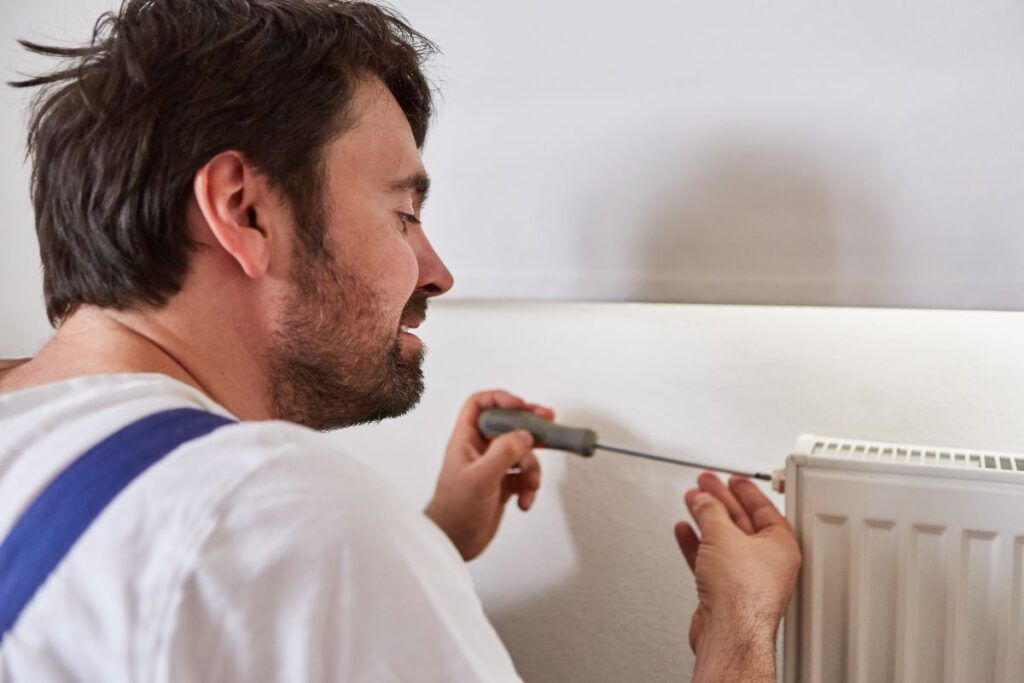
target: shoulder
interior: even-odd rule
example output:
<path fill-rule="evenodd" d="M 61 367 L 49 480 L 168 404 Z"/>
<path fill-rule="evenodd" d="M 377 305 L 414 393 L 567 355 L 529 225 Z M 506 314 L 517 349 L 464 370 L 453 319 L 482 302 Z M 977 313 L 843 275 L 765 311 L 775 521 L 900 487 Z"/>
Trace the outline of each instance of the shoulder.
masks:
<path fill-rule="evenodd" d="M 375 511 L 374 517 L 397 515 L 419 514 L 380 474 L 346 452 L 331 435 L 286 422 L 269 421 L 228 426 L 222 430 L 223 443 L 208 445 L 215 450 L 227 451 L 235 462 L 228 464 L 236 473 L 238 484 L 226 494 L 222 503 L 225 509 L 275 507 L 280 509 L 296 506 L 296 513 L 314 509 L 320 514 L 362 518 L 361 510 L 369 508 Z"/>
<path fill-rule="evenodd" d="M 274 671 L 279 680 L 291 680 L 299 669 L 306 680 L 378 680 L 386 672 L 401 672 L 400 679 L 443 680 L 516 680 L 508 657 L 483 614 L 466 567 L 445 535 L 421 512 L 400 497 L 387 482 L 363 464 L 339 452 L 330 436 L 285 423 L 228 426 L 220 436 L 231 452 L 262 452 L 254 467 L 243 454 L 246 475 L 220 500 L 215 520 L 195 554 L 193 565 L 183 578 L 180 601 L 168 625 L 172 679 L 186 680 L 203 672 L 215 678 L 242 680 Z M 214 661 L 227 668 L 211 672 Z"/>
<path fill-rule="evenodd" d="M 177 576 L 190 577 L 193 585 L 241 597 L 247 591 L 266 597 L 280 595 L 278 587 L 313 591 L 360 577 L 362 567 L 432 564 L 468 580 L 468 572 L 450 541 L 422 512 L 401 496 L 381 475 L 343 451 L 333 436 L 285 422 L 268 421 L 227 425 L 183 447 L 155 471 L 134 494 L 150 520 L 166 520 L 152 530 L 162 536 L 161 544 L 173 546 L 178 562 Z M 264 593 L 263 583 L 273 583 L 270 593 Z"/>
<path fill-rule="evenodd" d="M 330 435 L 286 422 L 267 421 L 230 425 L 214 432 L 196 453 L 191 454 L 190 476 L 218 483 L 211 492 L 215 518 L 210 531 L 241 543 L 252 536 L 265 546 L 277 540 L 291 545 L 302 544 L 310 534 L 318 538 L 320 547 L 364 545 L 367 551 L 382 545 L 378 532 L 387 528 L 389 535 L 424 534 L 436 541 L 436 528 L 379 474 L 341 449 Z"/>
<path fill-rule="evenodd" d="M 282 421 L 263 421 L 229 424 L 182 446 L 164 463 L 159 464 L 152 479 L 161 481 L 160 489 L 177 491 L 181 496 L 176 501 L 192 500 L 223 515 L 233 509 L 279 507 L 301 502 L 303 508 L 314 506 L 325 512 L 358 508 L 370 503 L 407 510 L 408 506 L 379 474 L 345 452 L 331 435 Z"/>

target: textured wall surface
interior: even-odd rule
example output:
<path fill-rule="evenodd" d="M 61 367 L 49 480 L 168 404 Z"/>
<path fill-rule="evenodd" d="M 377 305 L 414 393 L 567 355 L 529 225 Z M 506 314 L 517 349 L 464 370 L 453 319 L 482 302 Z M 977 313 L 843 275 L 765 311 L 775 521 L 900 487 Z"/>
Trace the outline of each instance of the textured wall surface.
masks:
<path fill-rule="evenodd" d="M 1024 167 L 1024 4 L 1010 0 L 930 2 L 780 0 L 772 3 L 640 0 L 624 3 L 553 0 L 495 3 L 454 0 L 407 0 L 399 6 L 446 50 L 438 72 L 446 97 L 425 158 L 438 183 L 425 222 L 458 276 L 456 293 L 464 296 L 951 308 L 1024 308 L 1024 204 L 1020 200 Z"/>
<path fill-rule="evenodd" d="M 435 305 L 420 332 L 431 349 L 427 368 L 428 390 L 421 406 L 405 418 L 337 433 L 340 448 L 379 469 L 412 499 L 424 503 L 429 497 L 448 433 L 464 397 L 475 390 L 502 386 L 557 408 L 563 422 L 594 426 L 605 441 L 735 467 L 767 470 L 780 467 L 799 433 L 1024 452 L 1024 358 L 1024 315 L 1004 313 L 630 304 L 502 304 L 465 302 Z M 545 479 L 534 509 L 525 515 L 511 508 L 495 544 L 471 566 L 486 608 L 527 681 L 687 681 L 693 664 L 685 636 L 695 600 L 692 580 L 672 537 L 672 524 L 685 516 L 680 494 L 694 483 L 697 471 L 600 453 L 591 460 L 556 452 L 540 452 Z"/>
<path fill-rule="evenodd" d="M 445 50 L 432 71 L 443 95 L 424 158 L 436 182 L 424 216 L 426 229 L 456 275 L 455 297 L 478 297 L 998 309 L 1024 310 L 1024 204 L 1021 200 L 1024 174 L 1024 4 L 1013 0 L 929 2 L 779 0 L 771 3 L 634 0 L 629 3 L 529 0 L 501 3 L 460 0 L 398 0 L 393 4 Z M 0 254 L 0 314 L 8 345 L 29 353 L 45 334 L 26 165 L 22 164 L 25 94 L 0 86 L 0 203 L 5 211 Z M 117 6 L 117 0 L 3 0 L 0 4 L 0 81 L 43 67 L 15 44 L 15 37 L 70 43 L 86 38 L 99 11 Z"/>

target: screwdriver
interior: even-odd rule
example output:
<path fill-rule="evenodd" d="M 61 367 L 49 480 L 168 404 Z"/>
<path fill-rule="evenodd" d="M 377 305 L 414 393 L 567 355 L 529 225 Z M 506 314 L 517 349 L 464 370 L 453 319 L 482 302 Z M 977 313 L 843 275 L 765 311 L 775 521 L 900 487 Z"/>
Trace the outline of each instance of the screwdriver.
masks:
<path fill-rule="evenodd" d="M 772 480 L 771 475 L 759 472 L 755 473 L 741 471 L 689 461 L 680 460 L 619 447 L 598 443 L 596 432 L 590 429 L 565 426 L 544 420 L 527 411 L 504 409 L 491 409 L 482 412 L 478 420 L 478 429 L 485 437 L 492 438 L 511 431 L 522 430 L 529 431 L 539 446 L 575 453 L 585 457 L 591 457 L 596 449 L 667 463 L 715 471 L 768 481 Z"/>

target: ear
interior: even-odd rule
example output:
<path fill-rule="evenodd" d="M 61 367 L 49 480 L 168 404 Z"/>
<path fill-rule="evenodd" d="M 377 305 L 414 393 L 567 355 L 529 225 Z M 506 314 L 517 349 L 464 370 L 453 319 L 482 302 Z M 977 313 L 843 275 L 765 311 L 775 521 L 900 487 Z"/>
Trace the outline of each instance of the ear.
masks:
<path fill-rule="evenodd" d="M 255 171 L 251 164 L 239 152 L 229 151 L 215 156 L 195 174 L 193 189 L 198 207 L 216 241 L 238 264 L 247 277 L 255 279 L 267 274 L 270 262 L 270 236 L 265 226 L 260 223 L 261 214 L 268 214 L 266 203 L 271 200 L 267 184 Z"/>

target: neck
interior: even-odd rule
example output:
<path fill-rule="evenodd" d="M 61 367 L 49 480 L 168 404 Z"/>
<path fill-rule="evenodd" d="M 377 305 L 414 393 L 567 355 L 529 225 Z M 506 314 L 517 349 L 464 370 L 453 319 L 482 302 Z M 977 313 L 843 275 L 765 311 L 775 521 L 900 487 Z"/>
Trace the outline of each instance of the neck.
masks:
<path fill-rule="evenodd" d="M 262 362 L 241 334 L 229 328 L 210 329 L 175 316 L 173 300 L 168 306 L 155 312 L 120 312 L 83 305 L 64 320 L 55 335 L 34 358 L 0 375 L 0 391 L 11 391 L 85 375 L 125 373 L 156 373 L 166 375 L 195 388 L 223 406 L 240 420 L 270 418 L 266 383 L 261 372 Z"/>

